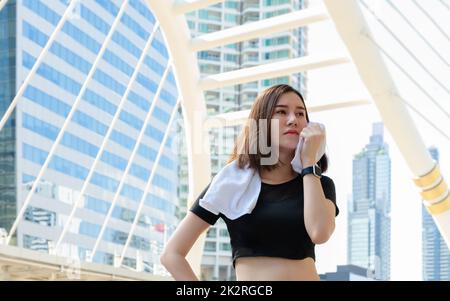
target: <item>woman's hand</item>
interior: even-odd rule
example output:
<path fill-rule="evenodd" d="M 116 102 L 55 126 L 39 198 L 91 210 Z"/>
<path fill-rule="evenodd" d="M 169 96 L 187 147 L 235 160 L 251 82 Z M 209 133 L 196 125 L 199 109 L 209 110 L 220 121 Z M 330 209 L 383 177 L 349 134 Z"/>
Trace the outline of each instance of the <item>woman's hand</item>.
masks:
<path fill-rule="evenodd" d="M 321 158 L 316 158 L 322 146 L 325 142 L 325 128 L 322 124 L 318 123 L 310 122 L 302 131 L 300 134 L 300 139 L 303 137 L 304 140 L 303 145 L 301 152 L 301 161 L 303 166 L 306 167 L 314 165 Z"/>

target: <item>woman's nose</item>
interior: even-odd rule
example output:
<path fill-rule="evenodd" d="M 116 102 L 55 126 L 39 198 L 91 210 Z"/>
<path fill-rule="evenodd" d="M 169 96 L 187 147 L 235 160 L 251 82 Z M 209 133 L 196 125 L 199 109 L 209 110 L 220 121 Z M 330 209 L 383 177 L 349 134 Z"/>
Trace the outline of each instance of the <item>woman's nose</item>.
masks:
<path fill-rule="evenodd" d="M 297 119 L 294 113 L 292 113 L 288 115 L 288 125 L 293 125 L 291 124 L 297 125 Z"/>

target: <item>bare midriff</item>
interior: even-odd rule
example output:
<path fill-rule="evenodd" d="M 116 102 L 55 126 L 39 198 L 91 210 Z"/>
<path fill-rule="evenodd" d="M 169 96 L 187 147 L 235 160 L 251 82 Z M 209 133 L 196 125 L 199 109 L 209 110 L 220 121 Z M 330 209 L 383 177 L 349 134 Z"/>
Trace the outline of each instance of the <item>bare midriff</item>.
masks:
<path fill-rule="evenodd" d="M 237 280 L 240 281 L 316 281 L 320 280 L 316 269 L 314 260 L 310 257 L 303 259 L 290 259 L 275 257 L 269 257 L 259 256 L 257 257 L 241 257 L 236 260 L 235 265 Z"/>

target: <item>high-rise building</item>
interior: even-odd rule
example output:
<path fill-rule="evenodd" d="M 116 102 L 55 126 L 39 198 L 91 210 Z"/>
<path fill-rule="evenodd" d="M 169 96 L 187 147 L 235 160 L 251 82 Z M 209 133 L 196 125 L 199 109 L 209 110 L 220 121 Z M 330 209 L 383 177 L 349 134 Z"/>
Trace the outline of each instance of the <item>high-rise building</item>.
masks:
<path fill-rule="evenodd" d="M 390 219 L 391 201 L 391 167 L 388 146 L 383 140 L 383 123 L 374 123 L 370 141 L 361 152 L 354 156 L 353 163 L 353 196 L 349 205 L 348 224 L 348 263 L 368 269 L 370 277 L 381 280 L 389 280 L 390 276 L 390 233 L 391 223 Z"/>
<path fill-rule="evenodd" d="M 423 280 L 429 281 L 450 280 L 450 252 L 432 217 L 428 212 L 424 206 L 422 206 L 422 258 Z M 439 152 L 437 148 L 431 147 L 429 151 L 433 159 L 437 162 L 439 162 Z"/>
<path fill-rule="evenodd" d="M 336 271 L 337 272 L 328 272 L 324 274 L 318 275 L 320 276 L 320 280 L 325 281 L 373 281 L 373 278 L 368 277 L 368 270 L 359 266 L 351 265 L 338 265 Z"/>
<path fill-rule="evenodd" d="M 0 133 L 0 216 L 0 230 L 13 224 L 15 218 L 17 207 L 16 197 L 17 193 L 16 172 L 16 118 L 16 114 L 14 111 L 11 116 Z M 0 115 L 3 116 L 15 94 L 16 88 L 16 37 L 17 33 L 16 16 L 16 1 L 12 0 L 0 12 Z"/>
<path fill-rule="evenodd" d="M 131 0 L 124 6 L 121 0 L 78 1 L 27 87 L 14 112 L 0 134 L 0 227 L 9 231 L 58 135 L 77 98 L 81 99 L 35 191 L 19 223 L 11 244 L 30 249 L 56 253 L 61 256 L 107 264 L 117 264 L 117 257 L 122 254 L 125 243 L 130 236 L 130 243 L 124 254 L 123 265 L 136 269 L 156 273 L 163 270 L 158 260 L 165 240 L 178 222 L 175 214 L 177 203 L 177 159 L 171 148 L 172 138 L 168 137 L 166 145 L 162 142 L 178 97 L 174 77 L 168 63 L 168 55 L 161 32 L 157 30 L 148 52 L 143 54 L 144 47 L 157 21 L 143 0 Z M 19 87 L 36 61 L 70 2 L 66 0 L 10 0 L 0 14 L 0 116 L 4 114 Z M 79 96 L 86 79 L 103 45 L 106 49 L 84 93 Z M 70 212 L 78 200 L 77 210 L 58 249 L 53 249 L 69 219 Z M 134 231 L 130 233 L 140 202 L 144 204 Z M 122 97 L 124 105 L 114 126 L 112 122 Z M 95 158 L 101 152 L 90 181 L 86 181 Z M 124 13 L 114 30 L 112 25 L 122 6 Z M 110 126 L 114 127 L 103 151 L 101 146 Z M 149 189 L 145 189 L 154 167 L 155 172 Z M 129 83 L 134 70 L 138 70 L 136 81 Z M 128 86 L 132 87 L 127 98 L 123 98 Z M 104 42 L 111 30 L 113 36 L 109 42 Z M 162 155 L 158 165 L 154 163 L 160 151 Z M 88 183 L 84 194 L 80 194 L 84 182 Z M 145 58 L 141 66 L 136 66 L 141 56 Z M 148 123 L 144 123 L 149 112 L 152 112 Z M 143 138 L 138 139 L 142 128 Z M 159 98 L 155 97 L 160 86 Z M 95 255 L 93 248 L 98 243 Z"/>
<path fill-rule="evenodd" d="M 305 55 L 306 31 L 305 27 L 292 30 L 237 43 L 198 52 L 198 57 L 200 73 L 204 76 L 275 62 Z M 305 7 L 304 0 L 257 0 L 233 1 L 229 0 L 185 15 L 193 37 L 269 18 L 299 10 Z M 258 93 L 271 85 L 283 83 L 289 84 L 305 94 L 306 78 L 303 74 L 291 74 L 293 75 L 274 78 L 211 90 L 204 93 L 208 115 L 212 115 L 234 111 L 250 109 Z M 231 260 L 231 249 L 228 232 L 224 223 L 220 219 L 207 233 L 205 243 L 202 265 L 202 278 L 210 280 L 233 280 L 235 276 Z M 210 133 L 212 177 L 225 165 L 233 146 L 234 141 L 239 133 L 241 127 L 229 127 L 221 129 L 213 129 Z M 186 204 L 188 185 L 186 157 L 181 155 L 179 168 L 180 178 L 180 203 Z M 185 214 L 186 206 L 180 216 Z"/>

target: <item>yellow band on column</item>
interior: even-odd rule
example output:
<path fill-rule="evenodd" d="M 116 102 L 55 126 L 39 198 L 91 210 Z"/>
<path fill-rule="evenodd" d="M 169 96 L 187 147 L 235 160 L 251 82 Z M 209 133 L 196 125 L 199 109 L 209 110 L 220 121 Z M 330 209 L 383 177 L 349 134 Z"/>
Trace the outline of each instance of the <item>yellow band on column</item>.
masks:
<path fill-rule="evenodd" d="M 435 163 L 435 164 L 431 171 L 424 175 L 414 179 L 413 180 L 416 186 L 423 188 L 427 187 L 431 185 L 438 180 L 441 175 L 440 172 L 439 167 L 437 163 Z"/>
<path fill-rule="evenodd" d="M 448 188 L 446 183 L 443 178 L 441 180 L 438 185 L 430 189 L 422 191 L 421 194 L 421 195 L 424 200 L 433 200 L 437 198 L 446 192 Z"/>
<path fill-rule="evenodd" d="M 433 204 L 428 204 L 424 202 L 426 208 L 431 215 L 436 215 L 444 212 L 450 209 L 450 194 L 448 194 L 446 198 L 443 200 L 437 203 Z"/>

